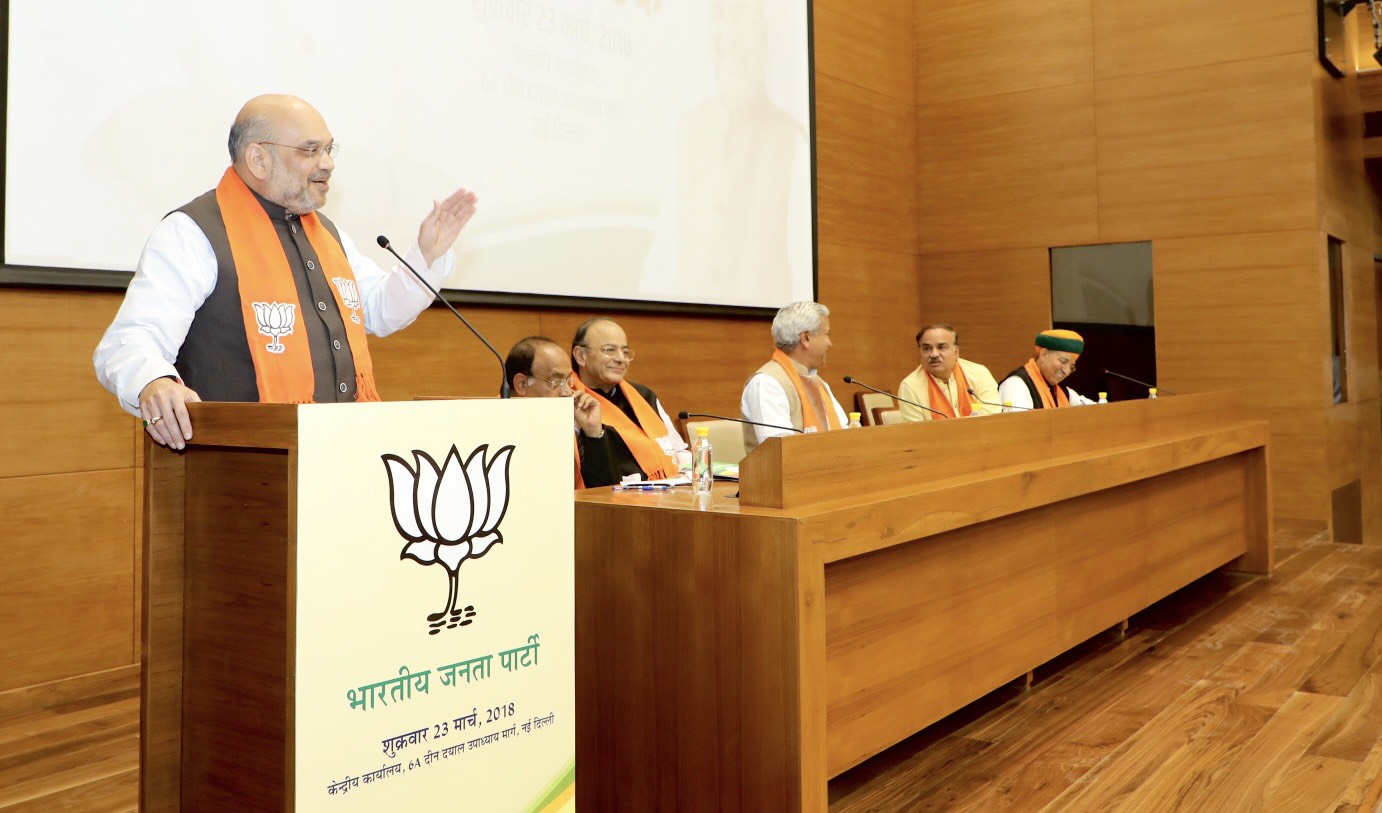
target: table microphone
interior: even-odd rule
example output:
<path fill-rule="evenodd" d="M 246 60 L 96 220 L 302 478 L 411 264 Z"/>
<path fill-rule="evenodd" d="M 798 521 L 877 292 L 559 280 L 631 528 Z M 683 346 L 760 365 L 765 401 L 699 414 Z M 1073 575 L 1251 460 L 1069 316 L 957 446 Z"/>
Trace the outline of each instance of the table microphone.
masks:
<path fill-rule="evenodd" d="M 384 235 L 378 235 L 377 240 L 378 245 L 393 255 L 401 263 L 443 304 L 485 345 L 498 361 L 501 373 L 501 380 L 500 397 L 506 399 L 511 396 L 511 390 L 505 371 L 503 358 L 487 339 L 462 315 L 412 266 L 391 247 L 390 242 Z"/>
<path fill-rule="evenodd" d="M 796 433 L 804 433 L 804 430 L 791 427 L 752 421 L 743 419 L 704 413 L 692 413 L 685 411 L 678 412 L 678 418 L 684 421 L 693 417 L 700 417 L 731 421 L 737 423 L 776 429 L 789 431 Z"/>
<path fill-rule="evenodd" d="M 1123 374 L 1115 372 L 1105 368 L 1103 371 L 1106 375 L 1110 375 L 1123 380 L 1151 389 L 1157 389 L 1159 394 L 1176 395 L 1173 391 L 1157 388 L 1156 385 L 1147 383 Z"/>
<path fill-rule="evenodd" d="M 847 375 L 843 377 L 844 383 L 856 385 L 880 394 L 888 395 L 896 400 L 919 408 L 932 413 L 942 418 L 949 419 L 948 415 L 931 408 L 909 400 L 900 397 L 890 392 L 873 387 Z"/>
<path fill-rule="evenodd" d="M 967 388 L 967 392 L 972 396 L 974 400 L 982 404 L 998 407 L 1003 409 L 1026 410 L 1032 409 L 1032 407 L 1025 407 L 1007 403 L 999 404 L 985 401 L 979 398 L 972 388 Z"/>

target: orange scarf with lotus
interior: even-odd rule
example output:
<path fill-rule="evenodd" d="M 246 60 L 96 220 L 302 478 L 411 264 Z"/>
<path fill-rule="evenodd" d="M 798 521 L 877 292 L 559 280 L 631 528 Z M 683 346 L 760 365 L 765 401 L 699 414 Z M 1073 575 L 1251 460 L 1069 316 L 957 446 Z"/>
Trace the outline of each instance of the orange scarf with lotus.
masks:
<path fill-rule="evenodd" d="M 227 169 L 216 190 L 216 197 L 226 229 L 237 276 L 242 313 L 261 402 L 280 403 L 312 403 L 315 380 L 297 288 L 281 242 L 266 212 L 234 169 Z M 355 285 L 355 278 L 339 242 L 330 235 L 314 212 L 300 217 L 304 233 L 316 253 L 325 279 L 341 278 Z M 344 318 L 346 334 L 356 370 L 356 401 L 379 401 L 364 325 Z M 337 285 L 329 284 L 340 313 L 350 312 Z M 295 338 L 289 342 L 282 341 L 287 335 Z"/>

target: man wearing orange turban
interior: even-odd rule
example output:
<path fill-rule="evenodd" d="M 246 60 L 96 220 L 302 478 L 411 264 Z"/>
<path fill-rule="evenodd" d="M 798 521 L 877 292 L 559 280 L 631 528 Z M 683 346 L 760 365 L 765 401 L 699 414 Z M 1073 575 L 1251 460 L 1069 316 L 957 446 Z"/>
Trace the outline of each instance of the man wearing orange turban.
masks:
<path fill-rule="evenodd" d="M 1063 380 L 1076 369 L 1076 361 L 1084 348 L 1084 341 L 1078 333 L 1069 330 L 1053 329 L 1040 332 L 1035 339 L 1035 353 L 1025 364 L 1008 375 L 999 386 L 999 399 L 1018 408 L 1055 408 L 1095 403 L 1062 385 Z"/>

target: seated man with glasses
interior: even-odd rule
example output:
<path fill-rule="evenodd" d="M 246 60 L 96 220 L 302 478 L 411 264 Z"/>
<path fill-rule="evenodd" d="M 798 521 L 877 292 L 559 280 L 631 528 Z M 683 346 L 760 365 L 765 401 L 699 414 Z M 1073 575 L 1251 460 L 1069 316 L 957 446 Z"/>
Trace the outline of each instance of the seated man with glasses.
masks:
<path fill-rule="evenodd" d="M 612 319 L 597 317 L 588 320 L 578 328 L 572 342 L 571 359 L 578 376 L 573 383 L 577 391 L 591 394 L 600 405 L 603 423 L 618 433 L 623 444 L 612 444 L 611 450 L 616 474 L 620 477 L 641 473 L 645 479 L 659 479 L 677 476 L 679 469 L 675 457 L 676 453 L 689 448 L 660 404 L 655 393 L 648 387 L 625 380 L 634 356 L 623 329 Z"/>
<path fill-rule="evenodd" d="M 1074 331 L 1054 329 L 1043 331 L 1035 337 L 1035 354 L 1021 367 L 1009 374 L 999 386 L 999 401 L 1021 409 L 1055 408 L 1091 404 L 1095 402 L 1062 385 L 1063 380 L 1076 370 L 1076 361 L 1084 348 L 1083 338 Z"/>
<path fill-rule="evenodd" d="M 569 397 L 573 399 L 575 427 L 575 446 L 574 475 L 576 489 L 613 485 L 619 481 L 613 470 L 611 448 L 624 446 L 617 434 L 602 425 L 600 404 L 590 393 L 573 391 L 573 375 L 567 353 L 548 337 L 532 336 L 520 340 L 509 352 L 505 361 L 505 372 L 514 398 L 537 397 Z"/>
<path fill-rule="evenodd" d="M 353 242 L 317 210 L 324 205 L 339 148 L 320 113 L 299 98 L 269 94 L 246 102 L 229 131 L 230 164 L 217 186 L 166 217 L 148 239 L 122 305 L 93 356 L 98 378 L 128 412 L 143 416 L 148 433 L 159 443 L 180 450 L 193 435 L 185 403 L 200 400 L 293 403 L 379 400 L 365 333 L 384 336 L 410 325 L 434 295 L 401 266 L 387 272 L 359 253 Z M 476 195 L 463 189 L 432 205 L 407 256 L 436 285 L 453 271 L 452 245 L 476 209 Z"/>
<path fill-rule="evenodd" d="M 813 432 L 840 429 L 848 424 L 847 415 L 824 380 L 818 376 L 818 370 L 824 363 L 831 346 L 829 308 L 816 302 L 804 301 L 783 306 L 775 315 L 771 328 L 775 349 L 771 358 L 750 377 L 741 395 L 741 414 L 746 421 Z M 790 429 L 744 424 L 743 429 L 745 449 L 748 453 L 768 438 L 792 434 Z"/>

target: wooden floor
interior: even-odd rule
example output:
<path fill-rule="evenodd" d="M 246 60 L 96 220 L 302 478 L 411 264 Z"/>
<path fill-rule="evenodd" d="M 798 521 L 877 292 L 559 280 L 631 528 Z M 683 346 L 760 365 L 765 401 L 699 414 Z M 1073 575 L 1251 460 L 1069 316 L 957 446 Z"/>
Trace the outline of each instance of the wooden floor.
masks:
<path fill-rule="evenodd" d="M 1382 787 L 1382 548 L 1283 539 L 1278 541 L 1278 571 L 1271 580 L 1213 574 L 1134 618 L 1126 639 L 1111 631 L 1039 670 L 1032 690 L 1009 686 L 834 780 L 831 785 L 831 811 L 1009 810 L 1014 811 L 1379 811 Z M 137 808 L 138 676 L 125 668 L 79 684 L 57 684 L 0 694 L 0 812 L 132 811 Z"/>
<path fill-rule="evenodd" d="M 1039 670 L 1031 690 L 1015 685 L 998 691 L 832 781 L 830 811 L 1215 811 L 1382 811 L 1382 548 L 1278 539 L 1278 570 L 1272 579 L 1212 574 L 1135 617 L 1125 639 L 1112 630 Z"/>

